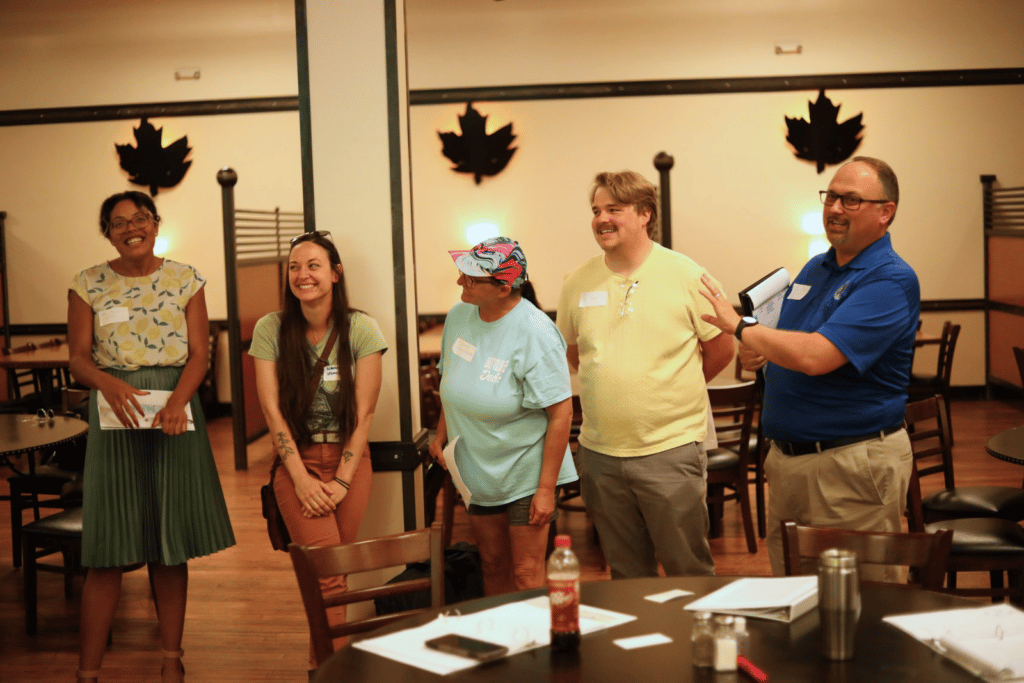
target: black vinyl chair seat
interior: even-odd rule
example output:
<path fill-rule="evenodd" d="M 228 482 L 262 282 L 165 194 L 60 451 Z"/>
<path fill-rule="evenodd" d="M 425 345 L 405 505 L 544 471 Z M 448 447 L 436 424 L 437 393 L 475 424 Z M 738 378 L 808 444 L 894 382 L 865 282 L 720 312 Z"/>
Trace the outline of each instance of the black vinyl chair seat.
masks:
<path fill-rule="evenodd" d="M 726 448 L 716 448 L 707 452 L 707 457 L 708 461 L 707 470 L 721 470 L 736 467 L 739 463 L 739 456 L 736 452 Z"/>
<path fill-rule="evenodd" d="M 977 517 L 995 517 L 1012 521 L 1024 520 L 1024 489 L 998 486 L 968 486 L 942 490 L 925 497 L 922 502 L 926 519 Z"/>
<path fill-rule="evenodd" d="M 26 535 L 40 535 L 57 537 L 80 538 L 82 534 L 82 508 L 78 507 L 44 517 L 37 521 L 32 522 L 22 527 L 22 533 Z"/>
<path fill-rule="evenodd" d="M 992 518 L 970 518 L 942 521 L 925 525 L 924 530 L 932 534 L 938 530 L 948 529 L 954 532 L 950 554 L 951 558 L 960 555 L 1020 555 L 1024 563 L 1024 531 L 1019 524 L 1002 519 Z"/>

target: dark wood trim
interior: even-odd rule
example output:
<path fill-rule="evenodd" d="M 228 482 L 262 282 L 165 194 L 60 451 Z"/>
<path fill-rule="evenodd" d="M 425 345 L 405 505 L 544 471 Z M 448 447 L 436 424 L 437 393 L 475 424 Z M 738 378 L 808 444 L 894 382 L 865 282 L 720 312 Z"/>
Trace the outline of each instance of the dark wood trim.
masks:
<path fill-rule="evenodd" d="M 301 172 L 303 191 L 303 212 L 306 222 L 307 230 L 312 231 L 317 229 L 316 224 L 312 144 L 311 103 L 309 75 L 308 35 L 305 0 L 295 0 L 297 66 L 299 95 L 297 99 L 299 115 Z"/>
<path fill-rule="evenodd" d="M 701 79 L 538 84 L 531 85 L 409 90 L 409 106 L 477 101 L 510 101 L 670 95 L 690 95 L 779 91 L 939 87 L 1024 84 L 1024 68 L 858 73 Z M 296 29 L 300 95 L 272 97 L 47 108 L 0 111 L 0 126 L 26 125 L 165 117 L 200 116 L 303 110 L 303 98 L 308 113 L 308 63 L 305 0 L 296 0 Z M 303 157 L 305 170 L 307 160 L 311 169 L 311 160 Z"/>
<path fill-rule="evenodd" d="M 388 146 L 390 183 L 392 255 L 393 262 L 394 312 L 395 317 L 397 377 L 400 438 L 404 441 L 413 440 L 412 382 L 410 374 L 410 344 L 415 342 L 410 337 L 409 320 L 410 306 L 415 306 L 415 302 L 410 302 L 407 293 L 407 272 L 412 265 L 406 262 L 405 245 L 405 209 L 403 202 L 401 115 L 408 117 L 408 107 L 402 112 L 400 85 L 399 48 L 397 41 L 398 23 L 399 18 L 395 0 L 384 0 L 383 5 L 385 33 L 386 92 L 388 123 Z M 402 64 L 402 71 L 407 71 L 407 64 Z"/>
<path fill-rule="evenodd" d="M 921 300 L 921 312 L 953 311 L 984 310 L 985 306 L 985 299 L 947 299 L 945 300 Z"/>
<path fill-rule="evenodd" d="M 1024 316 L 1024 306 L 1016 305 L 993 300 L 988 302 L 988 310 L 999 311 L 1020 316 Z"/>
<path fill-rule="evenodd" d="M 415 105 L 491 101 L 568 99 L 670 95 L 689 95 L 806 90 L 829 90 L 993 85 L 1024 85 L 1024 68 L 859 73 L 727 78 L 542 84 L 514 86 L 491 86 L 464 88 L 410 90 L 410 104 Z"/>
<path fill-rule="evenodd" d="M 85 122 L 148 118 L 198 116 L 295 111 L 299 110 L 299 98 L 295 96 L 272 97 L 131 104 L 30 109 L 0 111 L 0 126 L 10 126 Z"/>

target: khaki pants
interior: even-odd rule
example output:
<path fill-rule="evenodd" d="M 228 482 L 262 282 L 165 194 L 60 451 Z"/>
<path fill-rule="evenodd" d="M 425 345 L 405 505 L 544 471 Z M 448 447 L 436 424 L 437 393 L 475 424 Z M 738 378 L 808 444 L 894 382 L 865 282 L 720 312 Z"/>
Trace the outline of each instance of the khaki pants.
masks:
<path fill-rule="evenodd" d="M 767 544 L 773 575 L 784 575 L 781 522 L 788 519 L 801 525 L 888 532 L 903 531 L 903 518 L 912 466 L 912 455 L 909 437 L 904 429 L 886 436 L 818 453 L 789 457 L 772 445 L 765 462 L 765 476 L 769 483 Z M 862 570 L 862 578 L 873 580 L 900 580 L 900 572 L 877 567 L 868 567 Z"/>

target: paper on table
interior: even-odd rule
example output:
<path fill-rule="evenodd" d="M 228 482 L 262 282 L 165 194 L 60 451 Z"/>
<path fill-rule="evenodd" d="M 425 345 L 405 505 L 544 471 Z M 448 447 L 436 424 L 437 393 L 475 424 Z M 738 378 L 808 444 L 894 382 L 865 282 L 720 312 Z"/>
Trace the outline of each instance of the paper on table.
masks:
<path fill-rule="evenodd" d="M 165 390 L 149 390 L 148 394 L 135 396 L 145 413 L 141 416 L 136 413 L 136 417 L 138 421 L 138 429 L 145 429 L 152 428 L 152 422 L 155 416 L 166 404 L 173 392 Z M 101 430 L 132 429 L 132 427 L 125 427 L 116 416 L 112 408 L 103 396 L 101 392 L 97 392 L 98 400 L 97 404 Z M 185 410 L 187 421 L 187 431 L 195 431 L 191 406 L 186 403 Z"/>
<path fill-rule="evenodd" d="M 740 292 L 740 299 L 746 313 L 755 317 L 759 323 L 773 328 L 777 328 L 785 293 L 789 285 L 789 272 L 784 268 L 779 268 Z"/>
<path fill-rule="evenodd" d="M 660 633 L 653 633 L 644 635 L 618 639 L 612 642 L 623 649 L 634 649 L 673 642 L 671 638 Z"/>
<path fill-rule="evenodd" d="M 455 485 L 461 496 L 467 509 L 471 501 L 471 492 L 465 484 L 458 469 L 455 454 L 455 447 L 460 437 L 456 436 L 443 450 L 444 461 Z"/>
<path fill-rule="evenodd" d="M 458 634 L 509 647 L 509 655 L 548 645 L 550 641 L 550 603 L 546 594 L 526 601 L 511 603 L 487 610 L 462 616 L 442 616 L 422 626 L 356 642 L 353 647 L 442 675 L 476 666 L 480 662 L 426 648 L 424 643 L 428 639 L 448 634 Z M 585 605 L 580 605 L 580 628 L 582 635 L 634 620 L 635 616 L 627 615 Z"/>
<path fill-rule="evenodd" d="M 707 611 L 787 622 L 793 621 L 817 605 L 818 576 L 805 576 L 739 579 L 694 602 L 690 603 L 683 608 L 692 611 Z"/>
<path fill-rule="evenodd" d="M 1024 680 L 1024 612 L 1009 605 L 998 604 L 984 607 L 891 616 L 882 619 L 899 628 L 986 681 Z"/>

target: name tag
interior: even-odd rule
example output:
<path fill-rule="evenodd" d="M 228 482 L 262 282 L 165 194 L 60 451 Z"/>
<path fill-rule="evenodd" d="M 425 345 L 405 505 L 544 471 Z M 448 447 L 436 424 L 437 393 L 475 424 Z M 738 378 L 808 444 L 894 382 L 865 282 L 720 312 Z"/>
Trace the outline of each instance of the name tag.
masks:
<path fill-rule="evenodd" d="M 117 323 L 129 321 L 129 309 L 126 307 L 119 307 L 104 310 L 99 312 L 99 322 L 100 326 L 104 326 Z"/>
<path fill-rule="evenodd" d="M 579 307 L 583 308 L 590 307 L 606 306 L 608 302 L 608 291 L 595 291 L 585 292 L 580 295 L 579 303 Z"/>
<path fill-rule="evenodd" d="M 339 366 L 335 365 L 326 365 L 323 370 L 323 382 L 335 382 L 339 381 Z"/>
<path fill-rule="evenodd" d="M 456 355 L 470 363 L 475 356 L 476 347 L 460 338 L 457 338 L 453 345 L 452 350 Z"/>
<path fill-rule="evenodd" d="M 794 283 L 791 288 L 790 295 L 786 298 L 794 300 L 800 300 L 804 298 L 811 289 L 809 285 Z"/>

